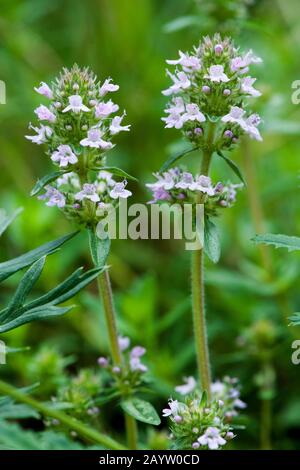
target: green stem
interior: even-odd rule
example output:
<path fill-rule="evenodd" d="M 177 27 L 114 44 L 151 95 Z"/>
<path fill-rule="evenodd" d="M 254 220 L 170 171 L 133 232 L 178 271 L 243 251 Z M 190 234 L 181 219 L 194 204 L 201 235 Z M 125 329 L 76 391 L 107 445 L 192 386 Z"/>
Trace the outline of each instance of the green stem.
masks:
<path fill-rule="evenodd" d="M 116 317 L 111 286 L 110 277 L 107 270 L 99 275 L 98 280 L 98 285 L 99 291 L 102 301 L 105 315 L 108 332 L 110 347 L 113 361 L 115 365 L 121 365 L 122 361 L 122 357 L 121 352 L 118 341 L 118 337 L 116 321 Z"/>
<path fill-rule="evenodd" d="M 211 395 L 211 378 L 209 352 L 207 336 L 207 332 L 205 308 L 204 266 L 204 254 L 203 249 L 193 251 L 191 263 L 192 287 L 193 320 L 194 328 L 194 334 L 198 372 L 201 384 L 202 390 L 205 390 L 209 400 Z M 212 146 L 214 135 L 214 127 L 211 123 L 208 129 L 207 145 L 206 149 L 203 153 L 201 165 L 201 175 L 208 175 L 212 156 Z M 201 194 L 197 199 L 196 203 L 204 203 Z"/>
<path fill-rule="evenodd" d="M 261 449 L 264 450 L 272 450 L 271 439 L 272 417 L 272 404 L 271 400 L 267 399 L 263 399 L 262 401 L 261 399 L 261 424 L 260 428 L 261 432 Z"/>
<path fill-rule="evenodd" d="M 110 450 L 126 450 L 124 446 L 113 439 L 97 431 L 95 431 L 81 422 L 67 415 L 61 411 L 51 408 L 46 405 L 39 402 L 33 398 L 23 393 L 14 387 L 0 380 L 0 393 L 9 396 L 18 402 L 27 404 L 41 413 L 42 415 L 51 417 L 58 420 L 69 429 L 74 431 L 81 437 L 93 443 L 100 444 Z"/>
<path fill-rule="evenodd" d="M 101 297 L 105 316 L 109 339 L 110 348 L 113 362 L 115 366 L 121 366 L 122 362 L 122 355 L 118 340 L 118 335 L 116 319 L 116 314 L 113 300 L 113 296 L 109 273 L 106 269 L 104 272 L 100 274 L 97 280 L 100 297 Z M 137 427 L 135 419 L 125 413 L 125 423 L 127 436 L 127 440 L 131 449 L 137 449 Z"/>
<path fill-rule="evenodd" d="M 127 445 L 130 450 L 137 450 L 137 442 L 138 432 L 136 420 L 131 416 L 126 413 L 125 414 L 125 421 L 126 431 L 127 441 Z"/>

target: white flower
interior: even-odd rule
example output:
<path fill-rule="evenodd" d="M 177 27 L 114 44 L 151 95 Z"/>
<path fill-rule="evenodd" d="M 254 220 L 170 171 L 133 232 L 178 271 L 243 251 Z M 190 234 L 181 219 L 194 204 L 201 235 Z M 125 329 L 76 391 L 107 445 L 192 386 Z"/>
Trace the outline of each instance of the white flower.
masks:
<path fill-rule="evenodd" d="M 121 351 L 125 351 L 129 346 L 130 345 L 130 341 L 129 337 L 126 337 L 118 336 L 118 341 L 119 347 Z"/>
<path fill-rule="evenodd" d="M 110 129 L 110 133 L 113 135 L 117 134 L 122 131 L 130 131 L 130 129 L 131 125 L 122 126 L 121 123 L 125 115 L 124 113 L 122 116 L 115 116 L 113 119 L 109 128 Z"/>
<path fill-rule="evenodd" d="M 39 107 L 34 110 L 35 114 L 38 116 L 39 120 L 53 122 L 55 122 L 56 118 L 56 117 L 46 106 L 42 105 L 39 106 Z"/>
<path fill-rule="evenodd" d="M 184 116 L 180 114 L 175 112 L 171 112 L 168 117 L 163 117 L 162 120 L 166 122 L 165 128 L 172 128 L 181 129 L 186 121 L 184 118 Z"/>
<path fill-rule="evenodd" d="M 183 72 L 179 72 L 175 75 L 171 74 L 167 69 L 167 73 L 173 81 L 173 85 L 172 85 L 167 89 L 162 92 L 165 96 L 167 96 L 178 93 L 183 89 L 186 89 L 190 87 L 191 83 L 191 82 L 187 75 Z"/>
<path fill-rule="evenodd" d="M 186 112 L 183 116 L 183 119 L 186 121 L 193 121 L 204 122 L 206 119 L 204 115 L 199 109 L 198 105 L 193 103 L 191 103 L 186 105 Z"/>
<path fill-rule="evenodd" d="M 245 77 L 241 80 L 241 90 L 245 93 L 255 97 L 257 97 L 261 96 L 261 92 L 254 88 L 252 85 L 255 83 L 256 79 L 249 76 Z"/>
<path fill-rule="evenodd" d="M 191 173 L 187 172 L 183 172 L 180 181 L 176 183 L 175 187 L 181 189 L 189 189 L 190 187 L 194 182 L 193 176 Z"/>
<path fill-rule="evenodd" d="M 168 402 L 168 404 L 169 408 L 163 409 L 163 413 L 162 415 L 163 417 L 167 417 L 172 415 L 174 416 L 178 415 L 179 408 L 179 404 L 177 400 L 172 400 L 171 398 Z"/>
<path fill-rule="evenodd" d="M 100 201 L 100 198 L 98 194 L 97 193 L 97 187 L 95 184 L 85 183 L 83 186 L 82 190 L 76 194 L 75 195 L 75 199 L 78 200 L 88 199 L 94 202 L 96 202 Z"/>
<path fill-rule="evenodd" d="M 149 183 L 145 185 L 148 187 L 152 190 L 163 189 L 167 191 L 171 189 L 175 186 L 174 176 L 169 172 L 166 172 L 162 174 L 164 175 L 157 174 L 159 173 L 154 173 L 154 175 L 157 179 L 157 182 L 153 183 Z"/>
<path fill-rule="evenodd" d="M 217 381 L 211 384 L 211 393 L 214 395 L 223 395 L 225 391 L 225 385 L 224 383 L 220 381 Z"/>
<path fill-rule="evenodd" d="M 83 104 L 81 96 L 76 94 L 77 95 L 72 95 L 68 98 L 69 102 L 69 104 L 63 111 L 64 113 L 70 111 L 70 110 L 76 113 L 78 113 L 81 111 L 87 112 L 91 110 L 86 106 Z"/>
<path fill-rule="evenodd" d="M 207 78 L 211 80 L 213 82 L 227 82 L 230 80 L 224 72 L 224 66 L 222 65 L 211 65 L 209 69 L 209 74 L 205 75 L 205 78 Z"/>
<path fill-rule="evenodd" d="M 132 192 L 128 190 L 125 189 L 127 182 L 125 181 L 119 183 L 118 184 L 117 182 L 111 191 L 110 192 L 110 197 L 114 199 L 122 198 L 126 199 L 133 194 L 132 193 Z"/>
<path fill-rule="evenodd" d="M 114 92 L 118 90 L 119 89 L 119 85 L 114 85 L 116 84 L 111 83 L 112 78 L 108 78 L 108 80 L 107 78 L 101 87 L 100 86 L 99 92 L 100 96 L 104 96 L 109 92 Z"/>
<path fill-rule="evenodd" d="M 215 193 L 211 180 L 208 176 L 200 175 L 196 177 L 194 182 L 190 185 L 189 189 L 193 191 L 195 190 L 198 191 L 208 194 L 208 196 L 213 196 Z"/>
<path fill-rule="evenodd" d="M 39 145 L 46 142 L 49 137 L 51 137 L 52 133 L 53 133 L 52 129 L 48 126 L 41 125 L 40 129 L 39 127 L 34 127 L 30 125 L 30 128 L 34 130 L 37 134 L 32 136 L 26 135 L 25 138 Z"/>
<path fill-rule="evenodd" d="M 262 59 L 254 55 L 253 51 L 249 50 L 244 56 L 245 57 L 240 57 L 240 56 L 233 58 L 231 62 L 231 69 L 233 72 L 246 73 L 247 73 L 249 69 L 249 65 L 251 65 L 251 63 L 257 64 L 262 62 Z"/>
<path fill-rule="evenodd" d="M 119 107 L 116 103 L 115 105 L 110 99 L 108 102 L 100 102 L 95 108 L 95 114 L 96 118 L 101 118 L 109 116 L 110 114 L 118 111 Z"/>
<path fill-rule="evenodd" d="M 186 395 L 192 392 L 195 388 L 197 384 L 196 379 L 195 381 L 194 377 L 190 376 L 191 377 L 184 377 L 184 384 L 179 386 L 175 387 L 175 391 L 181 394 L 182 395 Z"/>
<path fill-rule="evenodd" d="M 182 97 L 173 97 L 172 99 L 169 107 L 165 109 L 165 112 L 168 113 L 176 113 L 180 114 L 184 112 L 185 112 L 185 105 L 184 101 Z"/>
<path fill-rule="evenodd" d="M 241 400 L 237 398 L 236 400 L 235 398 L 233 405 L 237 408 L 243 409 L 247 407 L 247 404 Z"/>
<path fill-rule="evenodd" d="M 219 446 L 222 446 L 226 444 L 226 440 L 222 437 L 221 437 L 219 429 L 215 427 L 208 427 L 204 434 L 198 438 L 198 442 L 203 446 L 207 446 L 211 450 L 215 450 L 219 448 Z"/>
<path fill-rule="evenodd" d="M 80 188 L 80 182 L 78 176 L 73 172 L 67 172 L 69 173 L 65 173 L 60 177 L 56 180 L 57 186 L 59 187 L 63 185 L 67 185 L 70 184 L 75 188 Z"/>
<path fill-rule="evenodd" d="M 38 93 L 42 95 L 48 97 L 46 98 L 52 99 L 53 97 L 53 93 L 49 86 L 44 82 L 41 82 L 39 87 L 34 87 L 34 90 Z"/>
<path fill-rule="evenodd" d="M 145 372 L 149 369 L 144 364 L 143 365 L 139 357 L 133 356 L 131 356 L 130 359 L 129 363 L 130 365 L 130 369 L 133 371 L 138 371 Z"/>
<path fill-rule="evenodd" d="M 38 199 L 43 200 L 48 199 L 48 202 L 45 204 L 50 207 L 55 206 L 62 208 L 65 206 L 66 202 L 65 196 L 59 191 L 55 188 L 51 186 L 47 185 L 45 189 L 46 189 L 46 193 L 42 195 L 38 196 Z"/>
<path fill-rule="evenodd" d="M 229 113 L 221 118 L 222 122 L 227 122 L 236 123 L 243 127 L 245 122 L 243 118 L 245 111 L 241 108 L 236 106 L 232 106 Z"/>
<path fill-rule="evenodd" d="M 59 162 L 59 166 L 61 167 L 65 167 L 69 164 L 74 164 L 78 162 L 78 158 L 77 157 L 73 152 L 70 146 L 68 145 L 59 145 L 58 149 L 52 154 L 51 159 L 51 160 L 55 162 Z"/>
<path fill-rule="evenodd" d="M 253 114 L 248 117 L 244 123 L 244 124 L 243 128 L 248 135 L 252 138 L 258 141 L 262 141 L 263 140 L 259 131 L 257 128 L 260 122 L 260 118 L 257 114 Z"/>
<path fill-rule="evenodd" d="M 201 62 L 199 58 L 198 57 L 186 54 L 181 51 L 179 51 L 179 59 L 175 60 L 166 60 L 167 63 L 171 65 L 180 65 L 187 71 L 189 71 L 189 69 L 194 70 L 200 70 L 201 68 Z"/>
<path fill-rule="evenodd" d="M 93 148 L 99 148 L 107 150 L 107 149 L 111 149 L 114 145 L 110 142 L 106 141 L 102 139 L 103 133 L 100 129 L 96 128 L 93 128 L 89 130 L 87 134 L 87 138 L 82 139 L 80 142 L 81 145 Z"/>

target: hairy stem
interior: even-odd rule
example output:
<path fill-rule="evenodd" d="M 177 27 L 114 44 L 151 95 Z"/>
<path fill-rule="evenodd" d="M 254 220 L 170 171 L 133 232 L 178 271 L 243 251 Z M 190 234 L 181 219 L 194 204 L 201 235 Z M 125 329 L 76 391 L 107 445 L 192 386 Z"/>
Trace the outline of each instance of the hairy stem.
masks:
<path fill-rule="evenodd" d="M 205 298 L 204 275 L 204 254 L 203 249 L 194 250 L 192 254 L 191 266 L 192 288 L 193 319 L 194 329 L 194 334 L 198 372 L 203 392 L 205 390 L 209 400 L 211 393 L 211 378 L 209 352 L 207 336 L 206 316 L 205 311 Z M 214 128 L 211 123 L 208 128 L 207 147 L 203 152 L 201 166 L 201 175 L 208 175 L 212 156 L 212 145 L 214 132 Z M 201 196 L 195 201 L 200 204 L 203 203 Z"/>
<path fill-rule="evenodd" d="M 18 402 L 26 404 L 40 412 L 43 415 L 56 419 L 67 428 L 76 432 L 81 437 L 92 443 L 97 443 L 111 450 L 126 450 L 124 446 L 113 439 L 99 432 L 94 430 L 90 427 L 58 410 L 51 408 L 45 404 L 41 403 L 12 386 L 0 380 L 0 393 L 9 396 Z"/>
<path fill-rule="evenodd" d="M 126 431 L 127 441 L 127 445 L 130 450 L 137 450 L 138 432 L 136 420 L 131 416 L 126 413 L 125 414 L 125 421 Z"/>

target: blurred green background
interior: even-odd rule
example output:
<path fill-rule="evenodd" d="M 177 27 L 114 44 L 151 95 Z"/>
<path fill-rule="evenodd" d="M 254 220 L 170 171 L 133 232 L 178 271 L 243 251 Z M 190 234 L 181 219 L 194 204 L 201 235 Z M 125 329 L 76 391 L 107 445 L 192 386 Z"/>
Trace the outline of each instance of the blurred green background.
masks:
<path fill-rule="evenodd" d="M 251 73 L 258 77 L 257 86 L 264 94 L 252 107 L 263 116 L 263 143 L 245 142 L 233 155 L 246 175 L 248 187 L 240 193 L 237 204 L 218 221 L 222 240 L 222 259 L 216 267 L 207 260 L 207 302 L 210 344 L 214 377 L 219 378 L 227 374 L 239 377 L 243 386 L 242 397 L 248 404 L 243 423 L 247 427 L 232 444 L 232 448 L 249 449 L 259 448 L 267 427 L 266 408 L 272 408 L 271 432 L 273 449 L 299 449 L 300 426 L 299 375 L 300 367 L 291 363 L 292 341 L 300 337 L 300 328 L 288 327 L 288 316 L 300 308 L 299 284 L 300 260 L 298 254 L 259 248 L 250 241 L 257 231 L 299 235 L 300 219 L 299 200 L 300 107 L 291 103 L 292 82 L 300 78 L 300 9 L 298 0 L 263 0 L 257 1 L 227 0 L 71 0 L 2 0 L 0 23 L 0 79 L 6 83 L 7 103 L 0 106 L 1 129 L 0 134 L 0 206 L 9 211 L 21 206 L 25 210 L 2 238 L 0 247 L 1 261 L 17 255 L 40 244 L 69 232 L 72 228 L 57 209 L 46 208 L 42 202 L 28 196 L 36 180 L 50 169 L 51 164 L 41 148 L 25 140 L 29 121 L 34 121 L 33 110 L 41 101 L 33 89 L 41 80 L 49 83 L 63 66 L 88 65 L 103 79 L 110 75 L 121 87 L 115 99 L 126 112 L 133 131 L 121 136 L 109 160 L 139 178 L 139 184 L 130 184 L 136 203 L 150 200 L 145 185 L 168 156 L 182 146 L 177 130 L 165 130 L 161 119 L 166 100 L 161 91 L 169 83 L 165 73 L 165 58 L 176 58 L 178 49 L 189 50 L 203 35 L 217 32 L 230 33 L 242 49 L 251 48 L 265 61 Z M 180 242 L 172 241 L 114 241 L 110 263 L 121 332 L 131 337 L 133 344 L 142 344 L 148 348 L 147 360 L 154 378 L 152 402 L 160 410 L 176 385 L 182 382 L 182 376 L 195 374 L 195 365 L 189 289 L 189 254 Z M 108 352 L 105 331 L 95 285 L 76 297 L 77 308 L 63 318 L 22 327 L 2 337 L 10 347 L 30 346 L 30 351 L 9 356 L 8 367 L 1 367 L 1 376 L 19 386 L 41 380 L 41 375 L 52 372 L 35 366 L 36 354 L 45 345 L 56 349 L 64 356 L 73 355 L 77 358 L 73 369 L 94 365 L 97 357 Z M 41 293 L 67 276 L 75 266 L 91 266 L 85 236 L 81 235 L 48 260 L 38 287 Z M 214 180 L 234 178 L 221 161 L 214 161 L 213 169 Z M 18 275 L 3 284 L 0 301 L 5 304 L 18 280 Z M 197 167 L 199 156 L 194 155 L 184 164 Z M 145 427 L 141 427 L 151 440 L 157 439 Z"/>

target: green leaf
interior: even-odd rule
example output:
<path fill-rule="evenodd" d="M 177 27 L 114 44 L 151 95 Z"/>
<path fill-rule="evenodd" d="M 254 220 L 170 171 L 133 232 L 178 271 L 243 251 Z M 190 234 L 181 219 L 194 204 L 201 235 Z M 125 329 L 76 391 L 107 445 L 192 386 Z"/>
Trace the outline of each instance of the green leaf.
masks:
<path fill-rule="evenodd" d="M 0 282 L 12 275 L 18 271 L 32 264 L 43 256 L 51 254 L 55 252 L 61 246 L 76 235 L 79 232 L 74 232 L 56 240 L 52 241 L 40 246 L 39 247 L 24 254 L 11 260 L 1 263 L 0 264 Z"/>
<path fill-rule="evenodd" d="M 161 421 L 159 416 L 154 408 L 150 403 L 145 401 L 138 398 L 131 398 L 121 402 L 121 406 L 124 411 L 137 420 L 148 424 L 155 425 L 159 425 Z"/>
<path fill-rule="evenodd" d="M 170 157 L 162 166 L 159 171 L 161 173 L 165 171 L 172 165 L 181 158 L 186 155 L 200 148 L 198 147 L 194 147 L 194 146 L 188 148 L 182 152 L 181 152 Z"/>
<path fill-rule="evenodd" d="M 62 315 L 68 312 L 74 306 L 62 307 L 57 307 L 49 305 L 44 305 L 46 306 L 41 306 L 23 313 L 19 316 L 8 322 L 0 326 L 0 334 L 14 329 L 20 326 L 33 321 L 38 320 L 44 319 L 50 317 Z"/>
<path fill-rule="evenodd" d="M 40 276 L 45 263 L 46 255 L 39 260 L 34 263 L 27 271 L 21 280 L 13 297 L 9 303 L 7 309 L 7 316 L 10 317 L 10 314 L 19 308 L 24 302 L 27 296 L 36 282 Z"/>
<path fill-rule="evenodd" d="M 110 248 L 110 240 L 108 236 L 106 238 L 102 239 L 98 237 L 94 229 L 88 229 L 90 250 L 93 262 L 95 266 L 99 268 L 104 267 L 109 254 Z"/>
<path fill-rule="evenodd" d="M 5 211 L 4 209 L 0 209 L 0 237 L 7 228 L 15 219 L 23 210 L 23 208 L 18 208 L 18 209 L 14 211 L 11 215 L 7 216 Z"/>
<path fill-rule="evenodd" d="M 119 176 L 123 178 L 135 181 L 139 181 L 134 177 L 129 174 L 123 170 L 117 167 L 103 166 L 105 167 L 97 167 L 94 169 L 102 171 L 107 171 L 113 174 L 114 175 Z"/>
<path fill-rule="evenodd" d="M 206 254 L 211 260 L 213 263 L 217 263 L 219 261 L 221 252 L 219 235 L 218 230 L 215 224 L 206 216 L 204 232 L 204 250 Z"/>
<path fill-rule="evenodd" d="M 236 175 L 243 183 L 246 187 L 246 183 L 244 178 L 239 168 L 236 163 L 229 158 L 224 155 L 221 151 L 218 151 L 217 153 L 228 165 Z"/>
<path fill-rule="evenodd" d="M 298 312 L 297 312 L 292 315 L 293 316 L 288 317 L 289 320 L 291 320 L 290 326 L 296 326 L 300 325 L 300 313 Z"/>
<path fill-rule="evenodd" d="M 207 404 L 207 392 L 205 391 L 203 391 L 201 398 L 200 404 L 200 408 L 202 408 L 206 406 Z"/>
<path fill-rule="evenodd" d="M 40 192 L 44 187 L 45 186 L 55 180 L 59 177 L 65 173 L 69 171 L 70 170 L 58 170 L 60 171 L 53 172 L 44 176 L 43 178 L 37 181 L 30 194 L 32 196 L 34 196 Z"/>
<path fill-rule="evenodd" d="M 282 234 L 272 234 L 266 233 L 268 234 L 258 235 L 251 239 L 254 243 L 258 244 L 273 245 L 277 248 L 285 248 L 291 251 L 300 250 L 300 238 L 295 236 L 290 236 Z"/>

